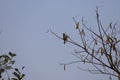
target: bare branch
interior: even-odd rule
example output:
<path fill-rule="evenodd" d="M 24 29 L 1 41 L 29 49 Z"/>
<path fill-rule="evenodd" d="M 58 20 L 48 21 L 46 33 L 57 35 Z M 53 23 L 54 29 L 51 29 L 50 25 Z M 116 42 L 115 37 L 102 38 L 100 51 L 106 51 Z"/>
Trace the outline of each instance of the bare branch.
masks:
<path fill-rule="evenodd" d="M 77 57 L 80 60 L 71 62 L 66 63 L 62 63 L 59 65 L 68 65 L 78 63 L 76 64 L 82 63 L 87 64 L 91 64 L 94 69 L 85 69 L 79 68 L 80 70 L 87 71 L 91 73 L 100 74 L 104 74 L 117 77 L 118 79 L 119 80 L 120 80 L 120 46 L 118 46 L 120 41 L 120 40 L 116 35 L 117 30 L 116 28 L 116 24 L 115 22 L 114 26 L 112 22 L 110 22 L 109 26 L 105 27 L 103 27 L 98 10 L 98 7 L 96 7 L 96 16 L 98 32 L 96 32 L 90 28 L 84 23 L 84 19 L 82 17 L 82 26 L 80 26 L 80 22 L 75 20 L 75 18 L 72 19 L 74 20 L 76 27 L 77 32 L 78 30 L 78 35 L 80 36 L 81 44 L 78 43 L 69 36 L 70 35 L 64 34 L 63 38 L 57 35 L 53 32 L 52 31 L 50 32 L 58 38 L 74 45 L 80 49 L 78 50 L 79 51 L 75 50 L 74 51 L 73 55 Z M 89 38 L 87 37 L 85 32 L 90 35 Z M 66 39 L 67 37 L 67 41 Z"/>

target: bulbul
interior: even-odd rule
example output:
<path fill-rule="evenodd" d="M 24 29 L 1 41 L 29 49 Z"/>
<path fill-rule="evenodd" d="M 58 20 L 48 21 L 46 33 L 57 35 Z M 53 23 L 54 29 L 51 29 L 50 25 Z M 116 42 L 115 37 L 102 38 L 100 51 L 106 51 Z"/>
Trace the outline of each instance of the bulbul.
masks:
<path fill-rule="evenodd" d="M 64 32 L 63 35 L 64 44 L 68 41 L 68 37 Z"/>

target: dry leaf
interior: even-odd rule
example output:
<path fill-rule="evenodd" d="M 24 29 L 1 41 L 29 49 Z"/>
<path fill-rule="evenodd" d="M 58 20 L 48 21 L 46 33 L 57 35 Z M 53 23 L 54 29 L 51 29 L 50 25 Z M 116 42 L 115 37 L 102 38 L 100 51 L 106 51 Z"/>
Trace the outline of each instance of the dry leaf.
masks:
<path fill-rule="evenodd" d="M 101 52 L 102 56 L 105 51 L 105 49 L 101 47 Z"/>
<path fill-rule="evenodd" d="M 112 29 L 112 21 L 109 25 L 110 29 Z"/>
<path fill-rule="evenodd" d="M 85 36 L 84 28 L 83 30 L 82 28 L 81 35 Z"/>
<path fill-rule="evenodd" d="M 92 58 L 93 60 L 94 53 L 94 49 L 92 49 Z"/>
<path fill-rule="evenodd" d="M 78 21 L 76 24 L 76 29 L 79 29 L 80 27 L 80 25 Z"/>
<path fill-rule="evenodd" d="M 110 41 L 110 37 L 108 36 L 107 35 L 106 43 L 109 43 Z"/>
<path fill-rule="evenodd" d="M 66 69 L 66 64 L 64 64 L 64 72 Z"/>
<path fill-rule="evenodd" d="M 112 48 L 115 52 L 116 50 L 116 46 L 114 45 L 112 45 Z"/>
<path fill-rule="evenodd" d="M 109 76 L 109 80 L 112 80 L 111 76 Z"/>

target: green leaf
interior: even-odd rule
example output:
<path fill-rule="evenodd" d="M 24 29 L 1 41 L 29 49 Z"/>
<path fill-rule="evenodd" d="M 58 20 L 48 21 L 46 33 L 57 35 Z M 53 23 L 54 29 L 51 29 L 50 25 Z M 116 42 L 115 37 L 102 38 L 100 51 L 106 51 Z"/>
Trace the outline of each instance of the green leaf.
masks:
<path fill-rule="evenodd" d="M 19 79 L 13 78 L 11 79 L 13 80 L 17 80 Z"/>
<path fill-rule="evenodd" d="M 11 60 L 9 56 L 5 55 L 4 56 L 5 59 L 4 60 L 6 64 L 9 60 Z"/>
<path fill-rule="evenodd" d="M 11 64 L 13 64 L 17 61 L 13 61 L 13 59 L 10 63 Z"/>
<path fill-rule="evenodd" d="M 2 78 L 1 73 L 0 74 L 0 78 Z"/>
<path fill-rule="evenodd" d="M 3 56 L 0 56 L 1 59 Z"/>
<path fill-rule="evenodd" d="M 22 69 L 26 68 L 24 67 L 23 65 Z"/>
<path fill-rule="evenodd" d="M 21 74 L 18 68 L 15 68 L 15 71 L 19 74 Z"/>
<path fill-rule="evenodd" d="M 7 71 L 8 70 L 12 69 L 12 66 L 6 66 Z"/>
<path fill-rule="evenodd" d="M 14 70 L 18 72 L 19 71 L 18 68 L 14 68 L 16 69 Z"/>
<path fill-rule="evenodd" d="M 9 59 L 6 57 L 5 56 L 4 62 L 7 63 Z"/>
<path fill-rule="evenodd" d="M 13 75 L 18 78 L 20 78 L 19 74 L 17 72 L 13 72 Z"/>
<path fill-rule="evenodd" d="M 9 54 L 11 57 L 15 57 L 17 55 L 15 53 L 9 52 Z"/>
<path fill-rule="evenodd" d="M 21 79 L 23 79 L 25 75 L 26 74 L 22 74 Z"/>
<path fill-rule="evenodd" d="M 3 73 L 5 70 L 4 69 L 0 69 L 0 73 Z"/>

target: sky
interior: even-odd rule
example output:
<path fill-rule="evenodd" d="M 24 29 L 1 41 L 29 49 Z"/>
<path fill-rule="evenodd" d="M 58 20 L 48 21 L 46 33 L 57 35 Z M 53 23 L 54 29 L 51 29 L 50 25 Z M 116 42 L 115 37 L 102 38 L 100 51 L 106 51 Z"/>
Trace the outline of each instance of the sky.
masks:
<path fill-rule="evenodd" d="M 63 44 L 63 41 L 60 40 L 50 33 L 46 32 L 50 29 L 56 33 L 62 36 L 63 31 L 64 32 L 71 34 L 69 35 L 74 35 L 75 33 L 75 26 L 74 22 L 72 18 L 73 17 L 77 18 L 78 21 L 82 21 L 81 20 L 83 16 L 87 22 L 88 25 L 93 26 L 94 26 L 93 28 L 96 29 L 95 27 L 95 11 L 97 5 L 99 8 L 100 16 L 102 21 L 104 25 L 108 25 L 111 21 L 120 23 L 120 0 L 0 0 L 0 32 L 1 30 L 0 39 L 0 54 L 6 54 L 11 51 L 17 54 L 17 57 L 15 58 L 17 67 L 25 66 L 25 70 L 23 71 L 26 75 L 24 79 L 27 80 L 82 80 L 80 79 L 87 80 L 98 80 L 105 79 L 109 78 L 102 75 L 94 75 L 87 72 L 82 71 L 77 68 L 79 66 L 84 67 L 88 67 L 83 64 L 77 65 L 79 64 L 75 64 L 67 66 L 67 70 L 65 71 L 63 70 L 63 66 L 60 65 L 60 63 L 64 63 L 72 61 L 77 60 L 76 57 L 71 54 L 74 50 L 76 47 L 69 44 Z M 73 39 L 77 39 L 76 35 Z"/>

